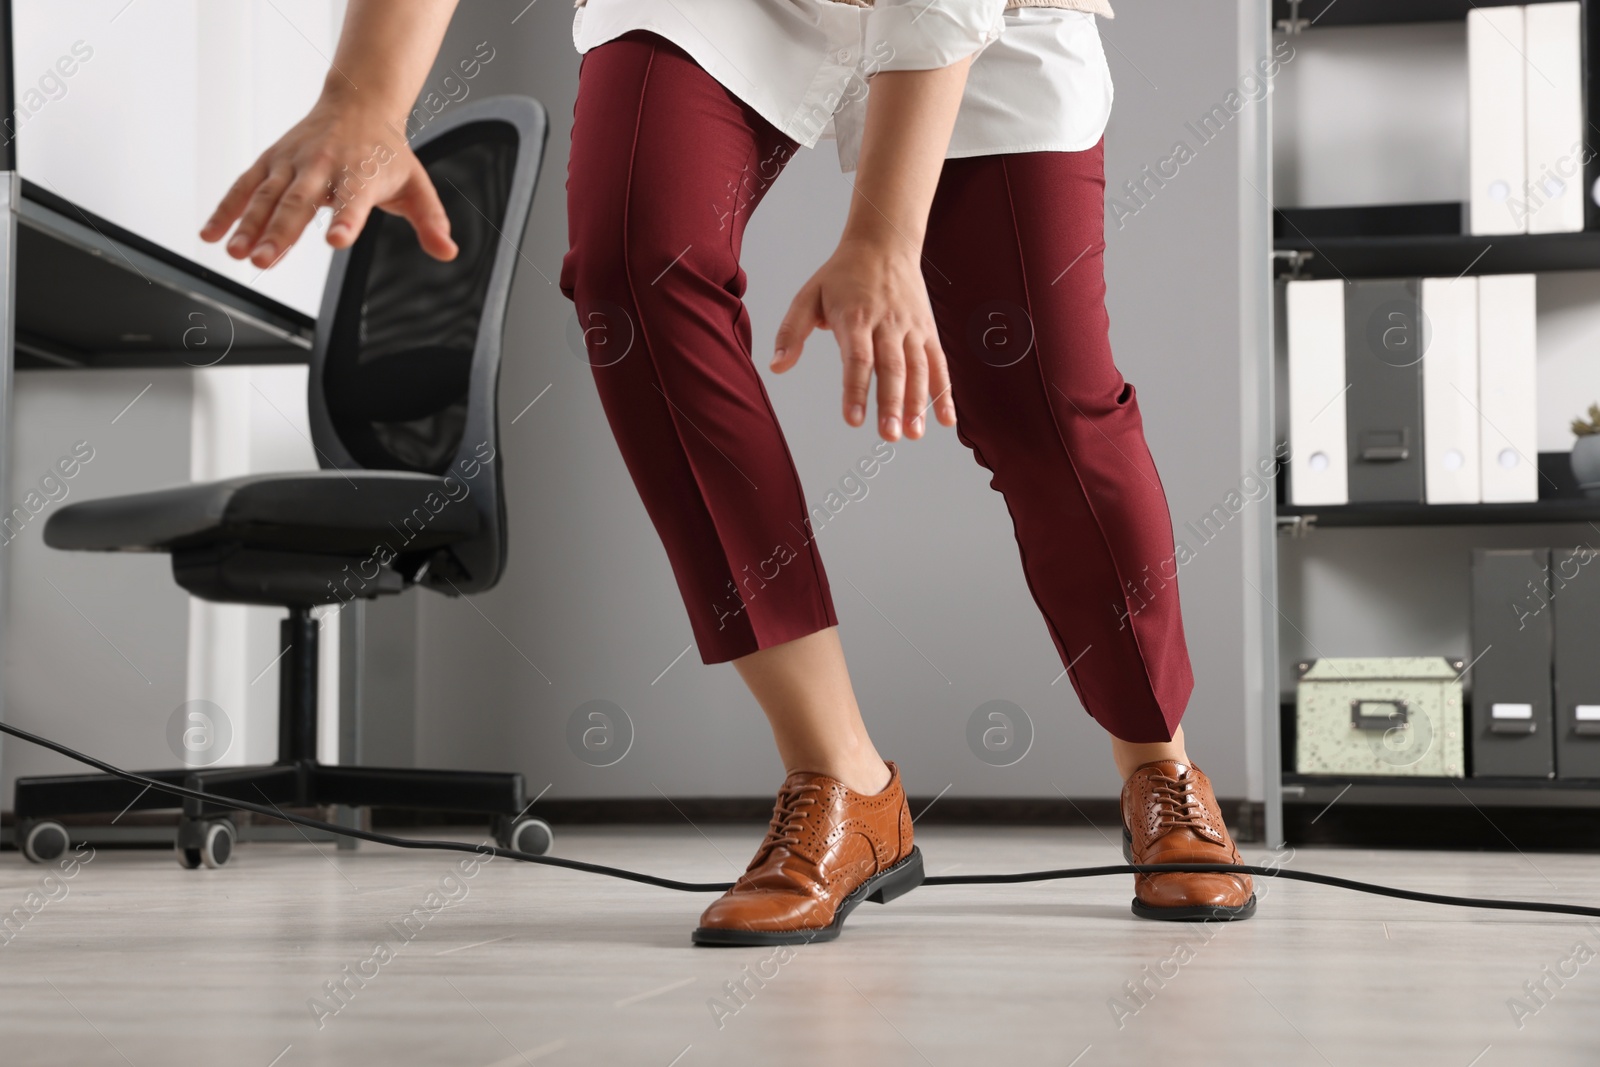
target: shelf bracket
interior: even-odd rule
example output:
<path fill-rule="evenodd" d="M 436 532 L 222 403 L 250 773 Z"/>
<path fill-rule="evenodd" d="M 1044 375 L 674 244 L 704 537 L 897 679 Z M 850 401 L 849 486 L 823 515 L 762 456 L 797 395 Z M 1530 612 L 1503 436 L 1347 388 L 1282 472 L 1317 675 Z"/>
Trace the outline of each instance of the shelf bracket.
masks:
<path fill-rule="evenodd" d="M 1301 276 L 1301 271 L 1305 264 L 1315 256 L 1314 252 L 1302 250 L 1275 250 L 1272 254 L 1275 261 L 1284 261 L 1288 267 L 1288 272 L 1284 277 L 1288 280 L 1298 280 Z"/>
<path fill-rule="evenodd" d="M 1283 515 L 1277 516 L 1277 526 L 1280 531 L 1287 531 L 1291 538 L 1303 539 L 1309 536 L 1317 520 L 1317 515 L 1313 513 L 1299 515 Z"/>
<path fill-rule="evenodd" d="M 1288 35 L 1298 35 L 1309 26 L 1309 21 L 1300 17 L 1300 10 L 1301 0 L 1289 0 L 1290 13 L 1287 19 L 1278 20 L 1276 25 L 1278 29 Z"/>

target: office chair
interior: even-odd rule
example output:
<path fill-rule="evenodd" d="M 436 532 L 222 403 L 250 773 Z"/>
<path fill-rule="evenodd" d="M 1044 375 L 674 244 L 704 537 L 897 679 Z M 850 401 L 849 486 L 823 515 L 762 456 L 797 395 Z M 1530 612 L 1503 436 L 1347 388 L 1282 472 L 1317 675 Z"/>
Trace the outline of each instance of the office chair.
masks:
<path fill-rule="evenodd" d="M 261 474 L 78 503 L 54 513 L 43 532 L 46 544 L 64 550 L 167 552 L 179 586 L 212 601 L 286 607 L 280 674 L 278 757 L 273 765 L 146 771 L 147 776 L 223 797 L 284 806 L 390 807 L 490 816 L 500 845 L 541 854 L 551 845 L 549 825 L 528 816 L 521 774 L 322 765 L 316 761 L 318 624 L 312 607 L 397 594 L 413 584 L 455 597 L 495 586 L 505 564 L 507 541 L 496 404 L 504 315 L 548 129 L 544 108 L 529 97 L 499 97 L 457 106 L 433 119 L 413 145 L 443 200 L 460 254 L 448 264 L 425 255 L 407 221 L 376 210 L 355 245 L 333 256 L 311 352 L 308 395 L 311 435 L 321 470 Z M 107 774 L 21 777 L 15 792 L 16 842 L 30 860 L 46 863 L 69 847 L 61 815 L 175 807 L 172 801 Z M 180 862 L 188 868 L 226 864 L 237 836 L 226 809 L 191 799 L 184 804 L 175 841 Z"/>

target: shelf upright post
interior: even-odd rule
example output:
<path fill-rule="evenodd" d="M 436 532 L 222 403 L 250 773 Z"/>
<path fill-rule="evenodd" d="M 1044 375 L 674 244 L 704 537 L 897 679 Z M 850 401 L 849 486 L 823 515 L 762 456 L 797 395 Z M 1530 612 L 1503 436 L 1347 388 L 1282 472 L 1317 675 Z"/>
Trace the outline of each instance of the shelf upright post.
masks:
<path fill-rule="evenodd" d="M 1241 272 L 1241 457 L 1246 468 L 1261 476 L 1261 463 L 1276 461 L 1275 348 L 1276 260 L 1273 248 L 1272 119 L 1273 93 L 1268 92 L 1240 130 L 1240 166 Z M 1243 531 L 1243 574 L 1247 584 L 1242 592 L 1244 710 L 1249 794 L 1260 798 L 1264 844 L 1275 849 L 1283 842 L 1282 789 L 1279 747 L 1277 520 L 1276 477 L 1266 478 L 1271 494 L 1251 513 Z M 1251 64 L 1274 50 L 1270 0 L 1240 0 L 1241 56 Z M 1295 33 L 1300 29 L 1292 18 L 1286 32 Z"/>
<path fill-rule="evenodd" d="M 1600 231 L 1600 168 L 1600 134 L 1596 133 L 1596 123 L 1600 121 L 1600 54 L 1600 3 L 1595 0 L 1582 0 L 1581 78 L 1582 82 L 1584 122 L 1584 159 L 1582 196 L 1585 207 L 1585 231 L 1595 232 Z"/>
<path fill-rule="evenodd" d="M 0 0 L 0 124 L 0 222 L 0 515 L 12 506 L 10 475 L 15 317 L 17 215 L 20 198 L 20 181 L 16 167 L 14 66 L 13 57 L 12 8 L 10 0 Z M 5 607 L 10 601 L 10 562 L 12 554 L 0 551 L 0 662 L 5 662 L 8 637 L 5 631 Z M 0 722 L 5 719 L 4 689 L 0 686 Z"/>

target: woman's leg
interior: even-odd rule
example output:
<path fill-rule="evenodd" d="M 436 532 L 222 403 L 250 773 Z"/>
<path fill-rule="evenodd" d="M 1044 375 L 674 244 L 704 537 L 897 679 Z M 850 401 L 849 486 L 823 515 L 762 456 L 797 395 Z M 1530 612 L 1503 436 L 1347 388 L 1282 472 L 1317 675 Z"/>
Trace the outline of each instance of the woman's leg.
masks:
<path fill-rule="evenodd" d="M 1172 760 L 1184 763 L 1188 762 L 1183 740 L 1183 730 L 1180 724 L 1175 730 L 1171 741 L 1144 744 L 1125 741 L 1113 735 L 1110 739 L 1114 762 L 1124 781 L 1139 767 L 1157 760 Z"/>
<path fill-rule="evenodd" d="M 742 300 L 747 280 L 738 260 L 745 224 L 796 145 L 739 102 L 679 49 L 651 33 L 632 33 L 589 51 L 582 62 L 567 185 L 570 249 L 562 265 L 561 288 L 573 301 L 599 395 L 626 464 L 667 551 L 703 662 L 726 662 L 815 632 L 836 624 L 823 564 L 806 533 L 807 509 L 792 461 L 750 353 L 750 321 Z"/>
<path fill-rule="evenodd" d="M 1111 356 L 1103 271 L 1103 154 L 1100 144 L 1085 152 L 1000 155 L 946 161 L 929 221 L 924 271 L 950 368 L 960 436 L 1007 501 L 1030 588 L 1082 704 L 1112 737 L 1113 757 L 1125 780 L 1122 805 L 1130 852 L 1141 862 L 1239 862 L 1207 782 L 1184 754 L 1181 720 L 1193 687 L 1176 582 L 1178 563 L 1165 495 L 1144 437 L 1134 387 L 1123 379 Z M 1137 898 L 1152 917 L 1191 918 L 1194 907 L 1220 917 L 1244 917 L 1251 887 L 1246 876 L 1176 874 L 1140 877 Z"/>
<path fill-rule="evenodd" d="M 862 722 L 836 634 L 836 618 L 797 474 L 751 354 L 739 245 L 748 217 L 796 145 L 736 99 L 676 47 L 654 35 L 635 32 L 591 50 L 582 62 L 567 186 L 571 248 L 563 264 L 561 287 L 573 299 L 601 401 L 625 462 L 666 550 L 704 662 L 733 662 L 770 719 L 787 771 L 770 832 L 737 888 L 706 911 L 697 941 L 766 945 L 836 937 L 844 915 L 867 892 L 887 898 L 921 880 L 899 774 L 876 754 Z"/>
<path fill-rule="evenodd" d="M 1083 706 L 1115 739 L 1129 744 L 1162 746 L 1173 742 L 1193 685 L 1180 611 L 1172 530 L 1164 492 L 1144 438 L 1134 386 L 1125 381 L 1112 360 L 1103 276 L 1103 179 L 1099 146 L 1089 151 L 988 156 L 947 161 L 930 216 L 923 269 L 950 365 L 961 439 L 988 470 L 1011 513 L 1027 579 Z"/>
<path fill-rule="evenodd" d="M 750 352 L 750 322 L 742 300 L 746 279 L 738 261 L 744 224 L 797 146 L 726 91 L 681 51 L 655 35 L 639 33 L 600 46 L 585 57 L 577 104 L 568 185 L 571 249 L 563 265 L 562 289 L 574 299 L 598 390 L 622 454 L 670 559 L 703 661 L 734 662 L 772 722 L 787 768 L 827 772 L 864 791 L 882 787 L 888 776 L 866 736 L 837 639 L 833 606 L 796 471 Z"/>
<path fill-rule="evenodd" d="M 853 691 L 836 628 L 830 628 L 735 660 L 733 664 L 767 715 L 786 771 L 814 770 L 834 778 L 860 794 L 877 794 L 889 781 L 890 773 L 867 733 Z"/>

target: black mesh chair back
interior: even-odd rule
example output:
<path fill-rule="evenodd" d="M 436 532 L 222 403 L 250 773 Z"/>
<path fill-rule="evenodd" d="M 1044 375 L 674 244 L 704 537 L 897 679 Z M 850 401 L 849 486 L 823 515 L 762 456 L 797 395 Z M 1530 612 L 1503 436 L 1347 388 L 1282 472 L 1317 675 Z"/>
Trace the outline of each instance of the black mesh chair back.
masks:
<path fill-rule="evenodd" d="M 453 478 L 452 498 L 479 512 L 479 534 L 454 545 L 419 578 L 419 583 L 450 593 L 483 591 L 497 582 L 506 559 L 506 522 L 500 471 L 496 400 L 505 312 L 548 130 L 544 109 L 529 97 L 494 97 L 461 105 L 437 116 L 412 146 L 440 194 L 460 254 L 446 263 L 424 253 L 408 221 L 376 210 L 353 247 L 336 253 L 330 268 L 310 364 L 309 408 L 313 442 L 323 468 L 411 471 Z"/>

